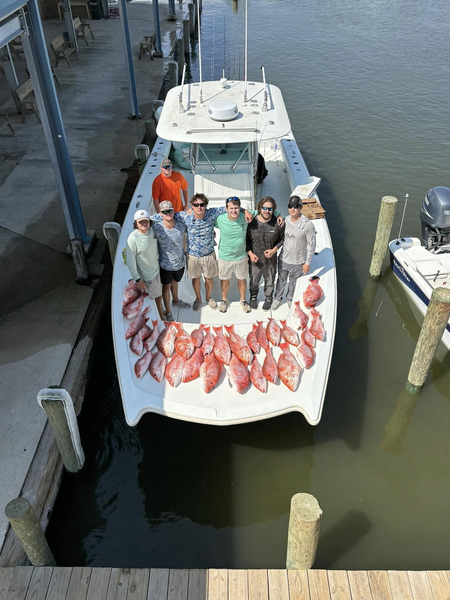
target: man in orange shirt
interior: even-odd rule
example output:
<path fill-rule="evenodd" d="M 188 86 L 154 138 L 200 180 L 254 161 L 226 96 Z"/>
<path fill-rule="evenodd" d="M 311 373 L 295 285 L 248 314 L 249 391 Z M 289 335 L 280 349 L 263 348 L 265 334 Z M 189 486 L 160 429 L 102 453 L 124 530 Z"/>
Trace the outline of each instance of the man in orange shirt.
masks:
<path fill-rule="evenodd" d="M 161 174 L 154 179 L 152 189 L 152 195 L 155 209 L 158 214 L 160 212 L 159 207 L 161 201 L 171 201 L 175 213 L 188 209 L 188 183 L 181 173 L 173 171 L 173 163 L 168 159 L 164 159 L 161 164 Z M 180 190 L 182 191 L 184 202 L 182 202 L 181 197 Z"/>

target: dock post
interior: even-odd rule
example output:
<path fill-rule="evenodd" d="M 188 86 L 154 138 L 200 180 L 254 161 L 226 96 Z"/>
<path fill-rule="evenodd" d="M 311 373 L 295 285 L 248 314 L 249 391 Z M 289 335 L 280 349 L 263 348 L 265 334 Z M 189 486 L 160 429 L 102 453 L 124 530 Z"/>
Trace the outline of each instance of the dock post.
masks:
<path fill-rule="evenodd" d="M 185 61 L 184 54 L 184 41 L 182 37 L 177 38 L 178 61 L 178 73 L 180 77 L 182 74 Z"/>
<path fill-rule="evenodd" d="M 178 84 L 178 63 L 172 60 L 168 62 L 169 82 L 169 88 L 171 89 L 177 86 Z"/>
<path fill-rule="evenodd" d="M 293 496 L 291 502 L 288 536 L 286 566 L 287 569 L 310 569 L 314 563 L 317 547 L 321 523 L 322 511 L 316 499 L 312 495 L 305 493 L 298 493 Z"/>
<path fill-rule="evenodd" d="M 422 388 L 426 380 L 433 359 L 450 317 L 450 290 L 442 287 L 433 290 L 426 314 L 416 346 L 409 373 L 406 385 L 406 389 L 411 393 L 416 392 Z"/>
<path fill-rule="evenodd" d="M 188 5 L 189 20 L 190 28 L 190 34 L 193 35 L 195 31 L 195 7 L 193 2 L 189 2 Z"/>
<path fill-rule="evenodd" d="M 198 4 L 199 0 L 193 0 L 194 6 L 194 20 L 195 18 L 194 33 L 197 38 L 198 36 L 199 25 L 198 18 Z"/>
<path fill-rule="evenodd" d="M 115 257 L 120 236 L 121 232 L 121 227 L 118 223 L 112 222 L 106 222 L 103 226 L 103 234 L 107 241 L 111 259 L 111 262 L 114 266 Z"/>
<path fill-rule="evenodd" d="M 58 386 L 42 389 L 38 394 L 37 399 L 39 404 L 44 410 L 51 426 L 66 470 L 71 473 L 75 473 L 82 469 L 85 461 L 84 453 L 81 443 L 77 420 L 72 400 L 70 395 L 65 389 Z"/>
<path fill-rule="evenodd" d="M 386 196 L 382 198 L 378 222 L 372 258 L 371 264 L 369 270 L 369 276 L 376 279 L 380 277 L 382 270 L 383 261 L 385 256 L 389 241 L 397 203 L 397 198 L 390 196 Z"/>
<path fill-rule="evenodd" d="M 82 285 L 88 285 L 91 281 L 91 277 L 84 250 L 84 245 L 81 239 L 71 239 L 69 244 L 70 248 L 71 255 L 75 268 L 77 277 L 76 278 L 77 282 Z"/>
<path fill-rule="evenodd" d="M 140 144 L 135 146 L 135 158 L 137 162 L 139 173 L 140 176 L 144 169 L 150 155 L 150 147 L 146 144 Z"/>
<path fill-rule="evenodd" d="M 28 499 L 21 497 L 10 501 L 5 508 L 5 514 L 31 563 L 34 567 L 52 566 L 56 566 L 56 561 L 49 547 L 43 531 Z"/>
<path fill-rule="evenodd" d="M 153 148 L 154 145 L 157 139 L 156 126 L 156 122 L 154 118 L 148 118 L 150 119 L 146 119 L 144 125 L 145 125 L 146 137 L 146 141 L 149 148 Z"/>
<path fill-rule="evenodd" d="M 184 54 L 189 56 L 190 52 L 190 24 L 189 19 L 185 18 L 183 22 L 183 30 L 184 50 Z"/>

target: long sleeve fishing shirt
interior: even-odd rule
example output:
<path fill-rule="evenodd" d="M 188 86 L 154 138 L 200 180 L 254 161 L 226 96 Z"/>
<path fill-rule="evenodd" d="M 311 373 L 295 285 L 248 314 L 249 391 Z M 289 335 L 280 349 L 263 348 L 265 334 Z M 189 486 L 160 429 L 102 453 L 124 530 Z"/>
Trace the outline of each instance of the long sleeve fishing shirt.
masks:
<path fill-rule="evenodd" d="M 280 258 L 284 263 L 292 265 L 306 264 L 310 264 L 315 251 L 316 243 L 316 232 L 313 224 L 308 218 L 303 215 L 294 223 L 289 215 L 285 220 L 285 232 L 284 243 Z"/>
<path fill-rule="evenodd" d="M 136 280 L 139 278 L 146 282 L 155 278 L 159 272 L 159 257 L 157 240 L 151 227 L 147 234 L 141 233 L 137 230 L 133 230 L 127 239 L 126 262 L 132 276 Z"/>

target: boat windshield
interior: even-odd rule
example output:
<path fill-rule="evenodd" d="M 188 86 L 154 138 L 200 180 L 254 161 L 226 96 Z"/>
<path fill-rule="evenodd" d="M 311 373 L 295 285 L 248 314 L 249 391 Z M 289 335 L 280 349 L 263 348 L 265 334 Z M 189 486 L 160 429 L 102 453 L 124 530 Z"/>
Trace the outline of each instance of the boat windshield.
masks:
<path fill-rule="evenodd" d="M 242 143 L 235 143 L 231 144 L 227 143 L 223 144 L 198 144 L 196 162 L 198 165 L 205 164 L 209 164 L 209 166 L 225 165 L 226 164 L 232 166 L 239 164 L 251 164 L 250 148 L 250 144 L 244 142 Z"/>

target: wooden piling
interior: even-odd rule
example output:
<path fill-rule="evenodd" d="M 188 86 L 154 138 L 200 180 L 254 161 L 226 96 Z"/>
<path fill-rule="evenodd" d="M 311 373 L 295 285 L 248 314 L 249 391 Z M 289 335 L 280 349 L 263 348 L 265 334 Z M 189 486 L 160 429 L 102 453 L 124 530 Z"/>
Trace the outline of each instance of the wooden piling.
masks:
<path fill-rule="evenodd" d="M 381 274 L 383 262 L 388 245 L 395 213 L 397 202 L 397 198 L 390 196 L 386 196 L 382 198 L 378 222 L 372 259 L 369 271 L 370 278 L 379 278 Z"/>
<path fill-rule="evenodd" d="M 91 278 L 84 250 L 84 245 L 81 239 L 71 239 L 70 242 L 70 249 L 73 262 L 75 267 L 77 282 L 81 285 L 89 285 Z"/>
<path fill-rule="evenodd" d="M 45 412 L 49 421 L 51 427 L 66 470 L 71 473 L 76 473 L 83 467 L 85 459 L 84 452 L 82 448 L 77 421 L 71 396 L 66 390 L 58 386 L 54 386 L 40 391 L 37 396 L 38 402 Z"/>
<path fill-rule="evenodd" d="M 121 227 L 118 223 L 112 222 L 106 222 L 103 226 L 103 232 L 104 236 L 107 240 L 111 259 L 111 262 L 114 266 L 115 257 L 120 236 L 121 232 Z"/>
<path fill-rule="evenodd" d="M 190 34 L 193 35 L 195 31 L 195 6 L 193 2 L 189 2 L 188 5 L 189 20 L 190 28 Z"/>
<path fill-rule="evenodd" d="M 185 62 L 184 51 L 184 42 L 183 38 L 179 37 L 177 40 L 178 60 L 178 71 L 179 77 L 182 75 Z"/>
<path fill-rule="evenodd" d="M 169 81 L 169 85 L 170 89 L 177 86 L 178 84 L 178 63 L 172 60 L 168 62 Z"/>
<path fill-rule="evenodd" d="M 184 50 L 184 54 L 189 56 L 190 52 L 190 22 L 188 18 L 185 18 L 183 22 L 183 30 Z"/>
<path fill-rule="evenodd" d="M 414 393 L 422 388 L 426 380 L 433 359 L 450 317 L 450 290 L 442 287 L 433 290 L 427 311 L 416 346 L 406 385 L 406 388 L 409 392 Z"/>
<path fill-rule="evenodd" d="M 150 155 L 150 147 L 146 144 L 140 144 L 135 146 L 135 156 L 138 166 L 139 174 L 141 175 L 144 169 Z"/>
<path fill-rule="evenodd" d="M 153 148 L 154 145 L 158 136 L 157 137 L 156 128 L 156 123 L 154 119 L 146 119 L 144 125 L 145 125 L 146 137 L 146 142 L 149 147 L 149 148 Z"/>
<path fill-rule="evenodd" d="M 299 493 L 292 497 L 289 523 L 286 566 L 287 569 L 310 569 L 314 563 L 320 530 L 322 511 L 317 501 L 312 495 L 305 493 Z"/>
<path fill-rule="evenodd" d="M 10 501 L 5 508 L 5 514 L 30 561 L 35 567 L 52 566 L 56 566 L 56 561 L 49 547 L 42 529 L 28 499 L 22 497 Z"/>
<path fill-rule="evenodd" d="M 194 6 L 194 18 L 195 22 L 194 29 L 194 33 L 197 38 L 198 35 L 198 29 L 199 25 L 198 20 L 198 1 L 200 0 L 193 0 Z"/>

